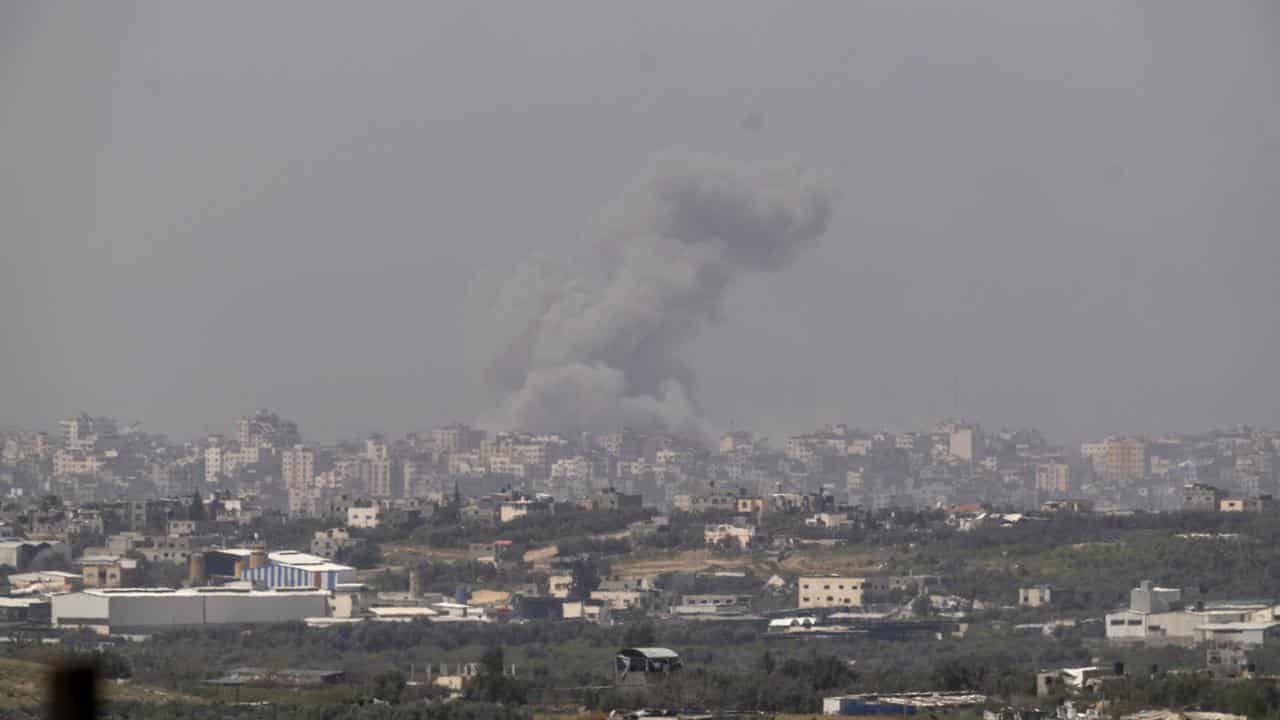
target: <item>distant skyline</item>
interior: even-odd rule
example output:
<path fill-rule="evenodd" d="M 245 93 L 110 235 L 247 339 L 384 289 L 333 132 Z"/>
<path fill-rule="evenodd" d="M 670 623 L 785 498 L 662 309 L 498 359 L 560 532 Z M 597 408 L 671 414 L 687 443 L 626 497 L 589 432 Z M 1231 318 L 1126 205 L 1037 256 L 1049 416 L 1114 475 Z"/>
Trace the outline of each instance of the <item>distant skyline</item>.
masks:
<path fill-rule="evenodd" d="M 0 424 L 49 427 L 81 410 L 132 420 L 180 439 L 229 430 L 235 417 L 269 406 L 317 440 L 476 421 L 495 409 L 480 337 L 490 319 L 476 308 L 530 255 L 589 257 L 596 215 L 664 152 L 705 154 L 741 166 L 802 167 L 826 177 L 837 200 L 824 233 L 782 272 L 745 274 L 724 291 L 721 320 L 678 349 L 680 363 L 695 370 L 702 415 L 721 432 L 732 425 L 777 437 L 830 423 L 912 428 L 955 414 L 952 384 L 959 377 L 960 411 L 989 427 L 1034 426 L 1059 443 L 1123 432 L 1191 431 L 1241 423 L 1280 427 L 1280 203 L 1280 6 L 1269 2 L 837 2 L 804 4 L 726 1 L 689 4 L 558 2 L 483 7 L 470 3 L 110 3 L 17 1 L 0 5 L 0 238 Z"/>

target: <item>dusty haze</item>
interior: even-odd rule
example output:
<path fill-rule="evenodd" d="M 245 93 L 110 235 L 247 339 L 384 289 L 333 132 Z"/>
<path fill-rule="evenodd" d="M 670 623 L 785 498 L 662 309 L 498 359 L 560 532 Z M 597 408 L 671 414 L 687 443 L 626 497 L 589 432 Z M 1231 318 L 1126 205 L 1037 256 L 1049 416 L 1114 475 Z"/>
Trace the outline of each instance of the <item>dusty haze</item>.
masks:
<path fill-rule="evenodd" d="M 226 430 L 231 418 L 265 405 L 299 421 L 310 437 L 402 430 L 511 411 L 533 379 L 587 364 L 621 388 L 611 398 L 648 398 L 670 412 L 679 393 L 689 423 L 781 433 L 825 422 L 905 426 L 953 413 L 952 379 L 959 377 L 961 411 L 992 425 L 1033 425 L 1067 438 L 1245 422 L 1280 425 L 1275 367 L 1280 344 L 1280 5 L 1268 2 L 897 2 L 767 3 L 728 1 L 697 3 L 513 3 L 483 8 L 471 3 L 111 3 L 7 2 L 0 5 L 0 332 L 0 424 L 46 424 L 85 408 L 184 434 Z M 628 359 L 561 351 L 510 364 L 493 350 L 504 329 L 477 319 L 493 294 L 522 273 L 624 268 L 601 242 L 600 212 L 632 194 L 672 147 L 742 181 L 748 197 L 757 173 L 798 168 L 823 173 L 822 191 L 838 199 L 822 230 L 797 218 L 796 250 L 775 268 L 711 253 L 715 284 L 693 284 L 696 333 L 678 327 L 643 379 Z M 588 273 L 587 297 L 607 295 L 612 275 Z M 607 402 L 590 412 L 615 421 L 624 403 Z"/>

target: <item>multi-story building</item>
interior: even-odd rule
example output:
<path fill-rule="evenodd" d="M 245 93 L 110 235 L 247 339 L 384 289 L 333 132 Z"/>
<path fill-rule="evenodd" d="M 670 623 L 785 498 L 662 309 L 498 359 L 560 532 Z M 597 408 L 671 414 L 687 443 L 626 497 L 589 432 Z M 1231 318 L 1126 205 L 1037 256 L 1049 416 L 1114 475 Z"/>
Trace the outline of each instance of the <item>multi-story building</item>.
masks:
<path fill-rule="evenodd" d="M 315 472 L 315 455 L 314 451 L 300 444 L 281 453 L 281 474 L 289 497 L 289 511 L 291 515 L 303 515 L 307 504 L 306 498 L 314 484 Z"/>
<path fill-rule="evenodd" d="M 1036 487 L 1040 492 L 1064 495 L 1071 493 L 1070 467 L 1065 463 L 1056 461 L 1037 464 L 1035 468 L 1036 480 Z"/>
<path fill-rule="evenodd" d="M 1105 441 L 1105 452 L 1101 473 L 1104 480 L 1115 482 L 1139 480 L 1147 476 L 1147 460 L 1146 443 L 1137 439 L 1113 437 Z"/>
<path fill-rule="evenodd" d="M 433 447 L 438 452 L 470 452 L 478 449 L 485 436 L 485 432 L 460 423 L 454 423 L 431 431 Z"/>
<path fill-rule="evenodd" d="M 947 425 L 948 454 L 953 458 L 966 462 L 974 462 L 981 459 L 982 446 L 981 431 L 976 425 L 958 424 Z"/>
<path fill-rule="evenodd" d="M 857 607 L 862 605 L 864 588 L 866 582 L 865 578 L 842 576 L 812 576 L 797 578 L 798 608 L 838 608 Z"/>
<path fill-rule="evenodd" d="M 381 498 L 389 498 L 394 495 L 393 478 L 393 468 L 392 461 L 385 457 L 375 459 L 367 457 L 362 460 L 360 466 L 362 483 L 367 493 L 371 496 Z"/>
<path fill-rule="evenodd" d="M 54 453 L 53 470 L 54 477 L 64 477 L 78 475 L 91 475 L 97 473 L 102 467 L 102 459 L 92 452 L 81 450 L 71 450 L 63 448 Z"/>
<path fill-rule="evenodd" d="M 1184 487 L 1182 509 L 1188 511 L 1211 512 L 1219 510 L 1221 501 L 1225 499 L 1226 493 L 1216 487 L 1200 483 L 1193 483 Z"/>

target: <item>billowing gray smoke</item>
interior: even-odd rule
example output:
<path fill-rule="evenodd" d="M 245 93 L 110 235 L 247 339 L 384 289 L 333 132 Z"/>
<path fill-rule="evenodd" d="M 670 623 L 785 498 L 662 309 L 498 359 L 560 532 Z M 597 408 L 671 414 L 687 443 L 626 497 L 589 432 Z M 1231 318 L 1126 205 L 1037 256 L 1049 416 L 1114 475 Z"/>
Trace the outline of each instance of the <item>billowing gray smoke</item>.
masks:
<path fill-rule="evenodd" d="M 777 271 L 785 268 L 825 231 L 831 212 L 831 194 L 824 182 L 800 170 L 762 171 L 732 167 L 703 156 L 669 153 L 658 158 L 651 170 L 601 213 L 590 233 L 594 242 L 591 258 L 571 262 L 540 255 L 526 261 L 494 296 L 487 325 L 494 333 L 487 351 L 486 383 L 502 398 L 501 407 L 485 424 L 496 427 L 564 431 L 619 428 L 658 429 L 706 437 L 711 429 L 695 402 L 695 374 L 681 358 L 681 351 L 707 324 L 720 321 L 722 300 L 729 285 L 744 271 Z"/>

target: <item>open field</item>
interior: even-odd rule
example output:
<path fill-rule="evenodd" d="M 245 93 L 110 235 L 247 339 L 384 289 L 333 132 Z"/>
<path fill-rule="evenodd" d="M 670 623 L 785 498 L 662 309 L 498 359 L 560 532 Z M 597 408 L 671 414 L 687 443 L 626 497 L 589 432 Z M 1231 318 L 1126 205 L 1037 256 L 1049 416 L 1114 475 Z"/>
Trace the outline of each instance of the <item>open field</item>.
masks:
<path fill-rule="evenodd" d="M 26 661 L 0 658 L 0 710 L 41 705 L 46 699 L 50 668 L 42 664 Z M 153 703 L 162 703 L 175 701 L 198 702 L 203 701 L 190 695 L 164 690 L 150 685 L 126 681 L 122 682 L 104 681 L 101 687 L 104 698 L 108 700 L 134 701 Z"/>

